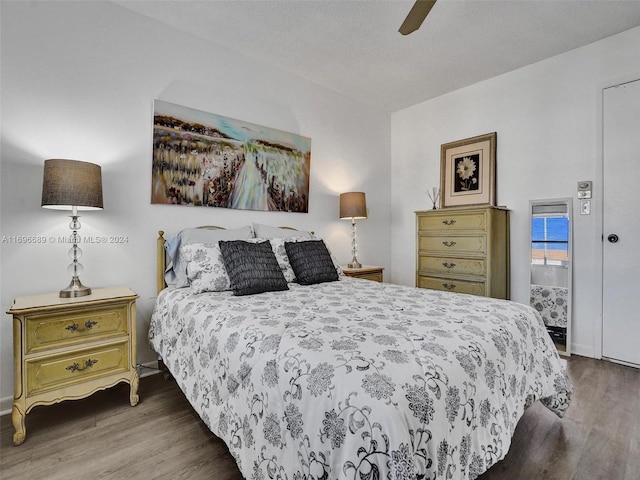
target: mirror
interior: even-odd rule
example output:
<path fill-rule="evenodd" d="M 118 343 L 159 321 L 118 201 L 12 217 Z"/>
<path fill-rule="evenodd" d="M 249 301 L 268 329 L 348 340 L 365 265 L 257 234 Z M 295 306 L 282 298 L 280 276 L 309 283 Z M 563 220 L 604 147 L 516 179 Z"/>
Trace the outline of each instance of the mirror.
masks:
<path fill-rule="evenodd" d="M 571 332 L 572 254 L 572 198 L 548 200 L 530 200 L 530 305 L 539 312 L 560 354 L 570 356 Z"/>

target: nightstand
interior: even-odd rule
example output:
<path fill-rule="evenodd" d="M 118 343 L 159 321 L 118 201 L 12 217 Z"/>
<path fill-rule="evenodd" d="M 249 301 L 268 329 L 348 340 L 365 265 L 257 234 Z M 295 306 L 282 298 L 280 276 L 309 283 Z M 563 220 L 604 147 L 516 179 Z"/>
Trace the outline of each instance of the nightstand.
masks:
<path fill-rule="evenodd" d="M 32 408 L 38 405 L 49 405 L 70 399 L 79 399 L 122 382 L 130 383 L 130 404 L 135 407 L 139 400 L 138 391 L 139 378 L 136 366 L 136 293 L 125 287 L 94 289 L 91 295 L 72 298 L 60 298 L 58 293 L 20 297 L 16 298 L 7 313 L 13 315 L 14 385 L 14 400 L 12 412 L 12 421 L 15 431 L 13 438 L 14 445 L 21 445 L 26 437 L 25 418 Z"/>
<path fill-rule="evenodd" d="M 379 282 L 383 282 L 383 273 L 384 267 L 363 265 L 361 268 L 349 268 L 346 266 L 342 266 L 341 268 L 344 274 L 351 277 L 360 278 Z"/>

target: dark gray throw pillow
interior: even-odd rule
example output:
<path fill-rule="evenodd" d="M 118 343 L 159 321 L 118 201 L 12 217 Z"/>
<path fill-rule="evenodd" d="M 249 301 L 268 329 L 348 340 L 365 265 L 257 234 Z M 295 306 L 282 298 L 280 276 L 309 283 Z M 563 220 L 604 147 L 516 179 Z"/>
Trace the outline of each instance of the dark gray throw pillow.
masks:
<path fill-rule="evenodd" d="M 237 241 L 219 241 L 224 264 L 230 279 L 230 285 L 234 295 L 249 295 L 272 291 L 288 290 L 287 283 L 274 254 L 269 241 L 254 243 L 239 240 Z"/>
<path fill-rule="evenodd" d="M 297 282 L 303 285 L 308 285 L 338 280 L 338 274 L 329 252 L 323 240 L 310 240 L 312 241 L 292 242 L 285 242 L 285 247 L 291 265 L 295 274 Z"/>

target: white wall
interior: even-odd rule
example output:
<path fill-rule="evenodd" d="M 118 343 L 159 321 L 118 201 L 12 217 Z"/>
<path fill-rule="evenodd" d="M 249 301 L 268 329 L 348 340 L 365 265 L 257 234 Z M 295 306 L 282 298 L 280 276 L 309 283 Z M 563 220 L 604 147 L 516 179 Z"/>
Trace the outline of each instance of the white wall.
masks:
<path fill-rule="evenodd" d="M 385 279 L 413 286 L 416 265 L 414 211 L 431 207 L 425 191 L 439 184 L 440 144 L 493 131 L 498 131 L 498 203 L 511 208 L 512 299 L 528 302 L 527 211 L 529 198 L 575 197 L 577 180 L 594 180 L 594 196 L 591 216 L 575 215 L 574 352 L 596 355 L 601 306 L 601 153 L 600 94 L 602 87 L 640 77 L 640 28 L 415 106 L 389 116 L 313 84 L 172 29 L 108 2 L 39 2 L 0 2 L 1 52 L 0 236 L 29 235 L 67 235 L 67 222 L 60 212 L 40 209 L 43 160 L 50 158 L 71 158 L 102 164 L 105 210 L 83 215 L 83 235 L 127 235 L 126 245 L 84 245 L 82 282 L 93 287 L 127 284 L 141 295 L 138 304 L 139 362 L 154 360 L 145 340 L 155 292 L 155 239 L 157 230 L 176 231 L 185 226 L 211 223 L 234 228 L 254 221 L 316 230 L 343 263 L 350 260 L 349 223 L 337 220 L 339 192 L 363 189 L 366 193 L 371 216 L 358 224 L 360 261 L 386 266 Z M 312 170 L 309 214 L 270 213 L 196 207 L 150 205 L 152 99 L 159 99 L 312 137 Z M 68 283 L 66 245 L 52 244 L 28 245 L 0 243 L 0 306 L 6 311 L 15 296 L 57 291 Z M 0 331 L 0 411 L 12 393 L 11 319 L 5 314 Z"/>
<path fill-rule="evenodd" d="M 640 77 L 640 27 L 590 45 L 397 112 L 392 115 L 392 194 L 391 198 L 392 234 L 392 282 L 414 286 L 415 278 L 415 211 L 432 207 L 425 190 L 439 185 L 441 144 L 490 132 L 497 131 L 497 203 L 511 209 L 511 282 L 512 300 L 528 304 L 529 265 L 528 260 L 528 200 L 574 197 L 574 275 L 573 352 L 589 356 L 598 356 L 600 351 L 602 253 L 601 248 L 602 220 L 601 91 L 603 87 Z M 593 179 L 592 215 L 579 215 L 576 195 L 577 181 Z"/>
<path fill-rule="evenodd" d="M 127 235 L 127 243 L 116 245 L 84 245 L 82 282 L 90 287 L 126 285 L 138 292 L 138 361 L 147 362 L 155 359 L 145 341 L 155 293 L 155 241 L 159 228 L 173 233 L 184 227 L 205 224 L 239 227 L 253 221 L 315 230 L 344 264 L 350 260 L 350 223 L 338 220 L 338 193 L 354 190 L 366 191 L 370 216 L 358 225 L 360 261 L 390 267 L 390 165 L 390 117 L 382 113 L 306 81 L 172 29 L 109 2 L 1 2 L 1 93 L 2 99 L 1 176 L 1 236 L 68 236 L 68 220 L 64 213 L 40 208 L 43 162 L 46 158 L 67 158 L 99 163 L 103 168 L 104 211 L 87 213 L 81 218 L 83 235 Z M 201 207 L 150 205 L 152 105 L 154 98 L 311 137 L 312 149 L 309 213 L 257 212 Z M 58 291 L 69 283 L 67 244 L 19 244 L 7 242 L 1 244 L 1 304 L 4 313 L 16 296 Z M 5 409 L 13 390 L 11 320 L 5 314 L 0 326 L 0 398 Z"/>

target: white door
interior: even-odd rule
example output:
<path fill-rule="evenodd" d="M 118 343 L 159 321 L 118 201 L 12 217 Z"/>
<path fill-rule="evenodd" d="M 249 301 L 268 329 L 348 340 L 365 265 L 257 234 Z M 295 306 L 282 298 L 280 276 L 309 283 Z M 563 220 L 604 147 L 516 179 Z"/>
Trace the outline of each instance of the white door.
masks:
<path fill-rule="evenodd" d="M 603 145 L 604 149 L 603 260 L 603 357 L 640 366 L 640 173 L 640 80 L 604 89 L 604 126 Z"/>

